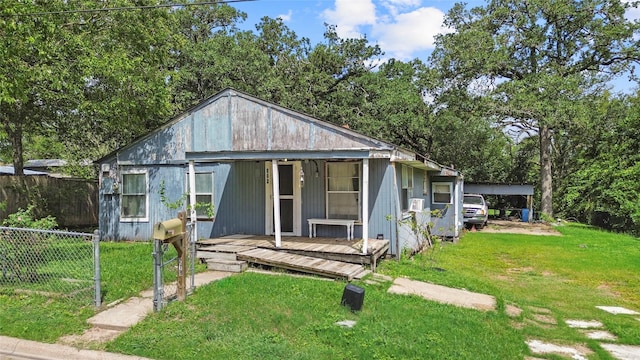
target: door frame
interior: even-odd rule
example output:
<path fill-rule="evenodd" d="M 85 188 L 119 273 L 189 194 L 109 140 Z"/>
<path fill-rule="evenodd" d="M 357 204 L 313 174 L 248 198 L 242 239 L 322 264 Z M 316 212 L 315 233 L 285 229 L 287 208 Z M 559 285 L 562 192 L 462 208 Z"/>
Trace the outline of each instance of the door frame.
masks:
<path fill-rule="evenodd" d="M 293 195 L 285 196 L 281 195 L 281 198 L 289 198 L 293 199 L 293 232 L 281 232 L 282 235 L 293 236 L 302 236 L 301 215 L 301 183 L 300 179 L 301 163 L 300 161 L 278 161 L 278 165 L 293 165 L 292 183 L 293 185 Z M 265 203 L 265 235 L 275 235 L 275 230 L 273 225 L 274 205 L 273 200 L 272 169 L 272 165 L 271 161 L 265 161 L 264 165 L 265 175 L 265 192 L 266 196 Z"/>

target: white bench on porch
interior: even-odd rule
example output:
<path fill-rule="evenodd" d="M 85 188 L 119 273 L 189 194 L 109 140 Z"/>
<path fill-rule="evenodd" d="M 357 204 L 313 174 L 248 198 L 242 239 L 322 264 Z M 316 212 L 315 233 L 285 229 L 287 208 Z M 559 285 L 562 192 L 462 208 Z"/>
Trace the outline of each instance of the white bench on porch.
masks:
<path fill-rule="evenodd" d="M 332 219 L 316 218 L 312 218 L 308 219 L 309 227 L 309 238 L 316 237 L 316 227 L 318 224 L 325 225 L 335 225 L 346 226 L 347 230 L 347 240 L 353 240 L 353 232 L 355 220 L 345 219 Z"/>

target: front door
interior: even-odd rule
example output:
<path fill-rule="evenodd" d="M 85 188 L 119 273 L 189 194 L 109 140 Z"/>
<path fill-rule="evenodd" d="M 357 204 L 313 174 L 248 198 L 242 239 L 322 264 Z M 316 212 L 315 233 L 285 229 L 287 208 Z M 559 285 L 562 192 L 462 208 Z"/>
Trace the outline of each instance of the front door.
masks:
<path fill-rule="evenodd" d="M 280 213 L 281 233 L 284 235 L 297 236 L 301 236 L 301 225 L 300 221 L 301 215 L 301 200 L 300 195 L 301 191 L 300 170 L 301 162 L 278 162 L 278 177 Z M 273 178 L 271 162 L 266 162 L 265 165 L 266 192 L 267 196 L 266 207 L 266 232 L 269 236 L 275 234 L 274 216 L 274 196 L 272 180 Z"/>

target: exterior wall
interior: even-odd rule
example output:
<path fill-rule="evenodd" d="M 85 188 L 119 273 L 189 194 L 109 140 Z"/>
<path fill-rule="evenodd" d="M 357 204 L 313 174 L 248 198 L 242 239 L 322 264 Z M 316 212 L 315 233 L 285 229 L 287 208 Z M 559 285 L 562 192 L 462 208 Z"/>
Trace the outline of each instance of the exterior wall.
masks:
<path fill-rule="evenodd" d="M 438 210 L 438 214 L 433 214 L 432 219 L 434 225 L 432 233 L 435 235 L 448 238 L 457 237 L 462 226 L 462 219 L 461 215 L 463 199 L 461 181 L 458 177 L 444 176 L 432 176 L 430 179 L 430 183 L 437 182 L 444 182 L 452 184 L 452 204 L 435 204 L 431 200 L 431 206 L 432 210 Z M 456 209 L 461 213 L 456 216 Z"/>
<path fill-rule="evenodd" d="M 390 240 L 389 254 L 397 254 L 397 249 L 395 245 L 397 244 L 397 224 L 394 220 L 395 217 L 398 198 L 394 190 L 394 172 L 393 165 L 386 159 L 369 159 L 370 177 L 370 184 L 369 188 L 370 200 L 369 202 L 370 206 L 369 235 L 371 238 L 375 238 L 381 233 L 384 239 Z"/>
<path fill-rule="evenodd" d="M 215 211 L 216 215 L 214 223 L 203 221 L 198 223 L 198 236 L 204 238 L 217 237 L 232 234 L 246 234 L 259 235 L 265 233 L 265 193 L 264 162 L 248 161 L 224 163 L 218 166 L 219 171 L 214 174 L 215 179 Z M 196 172 L 200 166 L 196 164 Z"/>
<path fill-rule="evenodd" d="M 392 170 L 387 159 L 370 159 L 369 164 L 370 177 L 369 182 L 369 193 L 370 197 L 369 206 L 369 237 L 375 237 L 379 234 L 383 235 L 384 239 L 395 239 L 395 223 L 386 219 L 388 215 L 394 214 L 394 196 L 391 190 L 393 185 Z M 324 218 L 326 201 L 325 182 L 325 160 L 302 162 L 302 167 L 305 174 L 305 182 L 302 192 L 302 236 L 309 236 L 307 218 Z M 317 236 L 330 237 L 345 237 L 345 228 L 338 226 L 317 226 Z M 362 237 L 362 224 L 356 223 L 354 230 L 354 238 Z M 315 163 L 318 163 L 318 177 L 315 176 L 316 168 Z"/>
<path fill-rule="evenodd" d="M 161 202 L 160 195 L 160 183 L 164 181 L 166 194 L 170 202 L 176 201 L 186 192 L 185 181 L 186 165 L 184 166 L 122 166 L 117 169 L 118 176 L 124 171 L 146 171 L 148 175 L 148 199 L 147 220 L 129 221 L 121 221 L 120 214 L 121 195 L 119 191 L 112 191 L 114 178 L 103 179 L 101 186 L 99 221 L 102 238 L 112 240 L 150 240 L 153 232 L 153 225 L 158 222 L 177 217 L 178 210 L 170 209 Z"/>
<path fill-rule="evenodd" d="M 423 241 L 410 228 L 408 223 L 412 217 L 422 226 L 430 222 L 432 223 L 432 234 L 443 237 L 452 238 L 459 236 L 459 230 L 462 226 L 462 220 L 461 215 L 456 217 L 456 209 L 462 210 L 462 186 L 456 186 L 456 184 L 461 183 L 462 179 L 454 176 L 440 176 L 438 172 L 429 171 L 429 172 L 419 169 L 414 169 L 413 174 L 413 187 L 409 197 L 424 199 L 424 208 L 422 212 L 413 214 L 408 212 L 402 212 L 398 206 L 396 218 L 401 220 L 398 226 L 398 237 L 397 244 L 393 246 L 395 255 L 401 253 L 403 249 L 416 250 L 421 246 L 420 241 Z M 432 184 L 435 182 L 443 182 L 450 183 L 452 187 L 452 204 L 434 204 L 432 197 Z M 401 187 L 402 177 L 401 164 L 396 164 L 396 193 L 399 199 L 402 195 L 402 191 Z"/>
<path fill-rule="evenodd" d="M 394 247 L 395 252 L 392 254 L 400 254 L 405 249 L 412 251 L 416 250 L 420 247 L 419 240 L 415 233 L 411 229 L 409 223 L 412 217 L 421 224 L 425 224 L 431 220 L 431 193 L 430 188 L 424 191 L 424 180 L 425 176 L 429 179 L 429 175 L 425 170 L 413 168 L 413 187 L 409 195 L 410 198 L 418 198 L 424 200 L 423 212 L 413 214 L 406 211 L 403 212 L 401 208 L 402 188 L 402 164 L 396 164 L 396 182 L 397 186 L 395 192 L 398 198 L 398 206 L 396 211 L 396 215 L 398 230 L 398 238 L 397 243 Z M 429 186 L 429 181 L 426 186 Z"/>

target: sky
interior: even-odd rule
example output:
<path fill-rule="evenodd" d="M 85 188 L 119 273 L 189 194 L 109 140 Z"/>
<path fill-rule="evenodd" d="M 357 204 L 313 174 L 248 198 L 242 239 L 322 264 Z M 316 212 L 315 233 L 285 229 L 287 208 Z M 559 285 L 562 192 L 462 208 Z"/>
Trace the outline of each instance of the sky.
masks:
<path fill-rule="evenodd" d="M 379 45 L 385 53 L 385 57 L 406 61 L 418 57 L 424 61 L 432 49 L 435 35 L 446 31 L 442 24 L 445 13 L 457 2 L 449 0 L 258 0 L 231 4 L 235 7 L 247 13 L 248 17 L 244 25 L 252 31 L 263 16 L 274 18 L 279 17 L 283 19 L 284 23 L 300 37 L 310 38 L 312 46 L 323 41 L 324 23 L 335 25 L 338 35 L 344 38 L 359 38 L 365 35 L 371 43 Z M 484 0 L 466 0 L 469 6 L 483 5 Z"/>
<path fill-rule="evenodd" d="M 255 26 L 264 15 L 273 18 L 280 17 L 289 28 L 295 32 L 298 37 L 308 37 L 313 45 L 323 42 L 325 23 L 335 25 L 338 35 L 345 38 L 366 36 L 370 43 L 379 45 L 385 54 L 383 58 L 395 58 L 406 62 L 417 57 L 426 63 L 434 45 L 434 38 L 436 34 L 449 31 L 443 25 L 444 17 L 457 1 L 449 0 L 256 0 L 230 4 L 248 15 L 247 19 L 240 27 L 246 30 L 255 30 Z M 615 81 L 613 89 L 621 92 L 630 92 L 637 86 L 624 77 Z M 483 0 L 466 0 L 467 7 L 482 6 L 487 2 Z M 628 19 L 640 19 L 640 9 L 636 8 L 627 13 Z"/>

